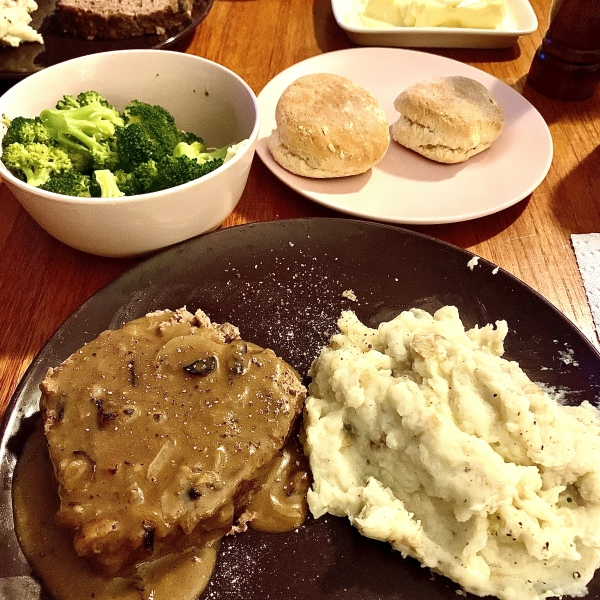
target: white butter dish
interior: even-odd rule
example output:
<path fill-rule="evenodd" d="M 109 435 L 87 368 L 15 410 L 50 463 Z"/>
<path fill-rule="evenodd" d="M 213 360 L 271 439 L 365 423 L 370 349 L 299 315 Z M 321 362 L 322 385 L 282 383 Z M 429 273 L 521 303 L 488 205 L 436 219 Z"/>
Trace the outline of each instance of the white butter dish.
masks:
<path fill-rule="evenodd" d="M 330 0 L 336 22 L 346 33 L 351 40 L 359 45 L 372 46 L 450 48 L 503 48 L 512 46 L 521 37 L 535 31 L 538 26 L 538 20 L 528 0 L 506 0 L 507 5 L 506 18 L 494 29 L 483 29 L 452 27 L 404 27 L 382 24 L 376 27 L 366 26 L 360 18 L 360 12 L 363 5 L 360 0 Z"/>

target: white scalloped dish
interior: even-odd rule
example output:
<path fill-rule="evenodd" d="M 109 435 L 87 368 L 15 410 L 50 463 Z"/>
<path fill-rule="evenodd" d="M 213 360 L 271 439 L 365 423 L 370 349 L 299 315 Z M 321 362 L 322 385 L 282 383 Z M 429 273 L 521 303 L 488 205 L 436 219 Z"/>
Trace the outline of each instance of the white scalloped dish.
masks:
<path fill-rule="evenodd" d="M 534 32 L 538 26 L 538 20 L 528 0 L 506 0 L 507 10 L 505 19 L 495 29 L 483 29 L 452 27 L 399 27 L 382 23 L 375 27 L 363 25 L 360 14 L 362 4 L 361 0 L 330 0 L 336 22 L 346 33 L 351 40 L 357 44 L 371 46 L 466 48 L 503 48 L 513 46 L 520 37 Z"/>

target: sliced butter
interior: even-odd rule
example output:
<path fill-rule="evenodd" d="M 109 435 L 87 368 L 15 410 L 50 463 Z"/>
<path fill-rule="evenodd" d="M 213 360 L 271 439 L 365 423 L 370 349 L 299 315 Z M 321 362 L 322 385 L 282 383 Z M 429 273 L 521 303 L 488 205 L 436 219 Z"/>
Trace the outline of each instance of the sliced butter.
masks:
<path fill-rule="evenodd" d="M 506 15 L 506 0 L 363 0 L 364 7 L 361 12 L 360 17 L 362 24 L 368 27 L 380 27 L 382 23 L 393 26 L 408 27 L 454 27 L 491 29 L 497 27 L 504 19 Z"/>

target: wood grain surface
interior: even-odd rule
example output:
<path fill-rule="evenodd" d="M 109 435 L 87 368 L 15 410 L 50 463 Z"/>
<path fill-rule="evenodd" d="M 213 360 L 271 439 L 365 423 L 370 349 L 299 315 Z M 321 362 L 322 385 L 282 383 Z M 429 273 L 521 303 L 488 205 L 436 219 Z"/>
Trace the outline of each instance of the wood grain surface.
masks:
<path fill-rule="evenodd" d="M 534 52 L 540 43 L 547 26 L 551 0 L 531 0 L 539 21 L 538 30 L 508 49 L 478 50 L 435 50 L 429 51 L 476 66 L 505 82 L 526 97 L 539 110 L 549 126 L 554 141 L 554 159 L 546 179 L 527 199 L 497 214 L 463 223 L 409 228 L 458 245 L 492 261 L 532 286 L 569 317 L 594 343 L 598 343 L 570 240 L 571 233 L 600 232 L 600 93 L 590 100 L 574 103 L 549 100 L 524 85 Z M 4 185 L 0 185 L 0 304 L 1 308 L 0 347 L 0 414 L 31 361 L 57 327 L 94 292 L 141 260 L 99 258 L 71 249 L 50 237 L 31 219 Z M 258 93 L 277 73 L 299 61 L 321 53 L 355 46 L 335 24 L 329 0 L 215 0 L 212 12 L 180 49 L 218 62 L 237 72 Z M 281 184 L 256 157 L 241 202 L 222 227 L 251 222 L 300 217 L 343 216 L 309 201 Z"/>

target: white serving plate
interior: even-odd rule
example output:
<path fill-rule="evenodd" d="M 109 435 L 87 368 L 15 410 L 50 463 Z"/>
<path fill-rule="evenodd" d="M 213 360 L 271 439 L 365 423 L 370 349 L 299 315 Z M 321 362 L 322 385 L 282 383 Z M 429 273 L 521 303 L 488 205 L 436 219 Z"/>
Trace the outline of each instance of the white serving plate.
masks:
<path fill-rule="evenodd" d="M 389 223 L 426 225 L 464 221 L 492 214 L 515 204 L 531 194 L 546 176 L 552 162 L 553 144 L 548 127 L 541 115 L 523 96 L 505 83 L 478 69 L 460 62 L 425 52 L 395 48 L 360 47 L 321 54 L 296 64 L 281 72 L 266 85 L 258 96 L 261 116 L 257 153 L 270 171 L 289 187 L 311 200 L 335 210 L 360 217 Z M 392 103 L 402 90 L 415 82 L 435 76 L 461 75 L 477 80 L 489 89 L 504 111 L 505 121 L 503 132 L 490 148 L 465 162 L 451 165 L 437 163 L 409 150 L 392 140 L 384 158 L 368 172 L 357 176 L 326 179 L 313 179 L 296 175 L 286 170 L 277 163 L 268 149 L 267 140 L 276 125 L 275 110 L 278 99 L 287 86 L 300 76 L 321 72 L 328 72 L 347 77 L 368 90 L 377 98 L 391 125 L 399 116 Z"/>
<path fill-rule="evenodd" d="M 537 17 L 528 0 L 507 0 L 507 13 L 503 22 L 494 29 L 457 28 L 451 27 L 400 27 L 382 24 L 379 28 L 366 27 L 359 18 L 360 0 L 330 0 L 336 21 L 352 41 L 361 45 L 403 47 L 483 48 L 499 48 L 510 47 L 521 37 L 536 31 L 538 24 Z"/>

